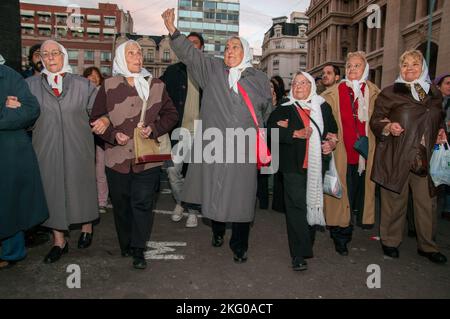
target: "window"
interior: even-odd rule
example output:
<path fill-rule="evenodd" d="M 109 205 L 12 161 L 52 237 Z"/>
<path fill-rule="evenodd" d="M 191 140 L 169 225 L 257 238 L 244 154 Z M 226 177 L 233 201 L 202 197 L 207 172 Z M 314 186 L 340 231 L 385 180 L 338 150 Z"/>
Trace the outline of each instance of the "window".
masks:
<path fill-rule="evenodd" d="M 76 38 L 82 38 L 84 37 L 84 33 L 83 31 L 79 31 L 73 30 L 72 32 L 72 36 Z"/>
<path fill-rule="evenodd" d="M 169 50 L 165 50 L 163 53 L 163 62 L 170 62 L 170 52 Z"/>
<path fill-rule="evenodd" d="M 192 1 L 192 7 L 204 8 L 203 7 L 203 1 L 194 1 L 196 0 Z"/>
<path fill-rule="evenodd" d="M 51 15 L 39 15 L 39 22 L 51 22 Z"/>
<path fill-rule="evenodd" d="M 181 10 L 179 12 L 179 17 L 183 17 L 190 18 L 191 16 L 191 11 Z"/>
<path fill-rule="evenodd" d="M 68 50 L 68 56 L 69 60 L 77 60 L 78 58 L 79 51 L 77 50 Z"/>
<path fill-rule="evenodd" d="M 191 22 L 191 28 L 193 29 L 197 29 L 202 30 L 203 28 L 203 23 L 199 22 Z"/>
<path fill-rule="evenodd" d="M 215 30 L 215 24 L 213 23 L 203 23 L 203 29 L 208 30 Z"/>
<path fill-rule="evenodd" d="M 85 51 L 84 54 L 84 59 L 86 60 L 93 61 L 94 59 L 94 51 Z"/>
<path fill-rule="evenodd" d="M 238 21 L 239 19 L 239 15 L 233 14 L 228 14 L 228 20 L 234 21 Z"/>
<path fill-rule="evenodd" d="M 276 69 L 274 68 L 278 69 L 279 67 L 279 60 L 274 60 L 273 63 L 273 68 Z"/>
<path fill-rule="evenodd" d="M 59 24 L 66 24 L 67 22 L 67 17 L 63 16 L 56 16 L 56 23 Z"/>
<path fill-rule="evenodd" d="M 81 26 L 83 24 L 84 20 L 84 16 L 78 15 L 71 15 L 70 18 L 72 19 L 72 23 L 74 27 Z"/>
<path fill-rule="evenodd" d="M 227 20 L 227 14 L 223 13 L 217 13 L 216 15 L 216 19 L 223 20 Z"/>
<path fill-rule="evenodd" d="M 111 74 L 111 68 L 107 66 L 102 66 L 101 65 L 100 70 L 102 74 L 103 75 L 110 76 Z"/>
<path fill-rule="evenodd" d="M 153 50 L 149 50 L 146 55 L 145 57 L 145 61 L 148 62 L 154 62 L 154 50 L 152 49 Z"/>
<path fill-rule="evenodd" d="M 237 4 L 228 4 L 228 10 L 231 11 L 239 11 L 239 5 Z"/>
<path fill-rule="evenodd" d="M 217 9 L 220 10 L 227 10 L 228 8 L 227 4 L 225 3 L 217 3 Z"/>
<path fill-rule="evenodd" d="M 111 52 L 102 51 L 101 54 L 101 61 L 107 61 L 107 62 L 111 61 Z"/>
<path fill-rule="evenodd" d="M 231 32 L 238 32 L 239 30 L 239 29 L 238 25 L 227 25 L 227 30 Z"/>
<path fill-rule="evenodd" d="M 223 24 L 221 24 L 217 23 L 216 25 L 215 23 L 215 29 L 218 31 L 226 31 L 227 29 L 227 25 Z"/>
<path fill-rule="evenodd" d="M 34 35 L 34 30 L 35 29 L 31 28 L 22 27 L 21 31 L 22 35 Z"/>
<path fill-rule="evenodd" d="M 62 37 L 66 37 L 67 35 L 67 29 L 65 28 L 57 28 L 57 32 L 58 36 Z"/>
<path fill-rule="evenodd" d="M 116 18 L 114 17 L 104 17 L 104 24 L 107 26 L 115 26 L 116 22 Z"/>
<path fill-rule="evenodd" d="M 178 27 L 183 28 L 190 29 L 191 27 L 191 23 L 188 21 L 179 21 L 178 23 Z"/>
<path fill-rule="evenodd" d="M 216 4 L 215 2 L 205 1 L 204 4 L 204 8 L 207 9 L 215 10 L 216 8 Z"/>
<path fill-rule="evenodd" d="M 38 29 L 38 34 L 41 36 L 47 37 L 51 36 L 51 30 L 49 29 L 40 29 L 42 28 Z"/>
<path fill-rule="evenodd" d="M 275 48 L 278 49 L 282 48 L 282 46 L 281 41 L 275 41 Z"/>
<path fill-rule="evenodd" d="M 71 70 L 72 68 L 72 73 L 74 74 L 78 74 L 78 65 L 74 64 L 70 64 Z"/>
<path fill-rule="evenodd" d="M 183 7 L 191 7 L 191 1 L 189 0 L 181 0 L 180 2 L 180 6 Z"/>
<path fill-rule="evenodd" d="M 306 48 L 305 43 L 301 42 L 297 43 L 299 44 L 299 48 L 301 49 L 305 49 Z"/>
<path fill-rule="evenodd" d="M 214 51 L 214 45 L 212 44 L 205 44 L 204 49 L 206 51 Z"/>
<path fill-rule="evenodd" d="M 205 12 L 204 15 L 205 19 L 215 19 L 215 13 L 209 12 Z"/>

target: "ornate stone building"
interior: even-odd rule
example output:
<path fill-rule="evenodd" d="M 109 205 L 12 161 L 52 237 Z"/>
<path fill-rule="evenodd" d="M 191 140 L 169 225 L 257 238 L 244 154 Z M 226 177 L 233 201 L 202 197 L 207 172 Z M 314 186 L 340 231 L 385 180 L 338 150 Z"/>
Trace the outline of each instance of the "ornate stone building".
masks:
<path fill-rule="evenodd" d="M 307 34 L 309 19 L 304 13 L 298 12 L 292 12 L 289 23 L 287 17 L 273 18 L 273 25 L 265 34 L 263 42 L 261 62 L 259 68 L 270 77 L 277 75 L 281 76 L 285 83 L 287 90 L 290 86 L 290 81 L 294 73 L 301 70 L 304 71 L 307 67 Z"/>
<path fill-rule="evenodd" d="M 308 32 L 308 71 L 315 76 L 320 75 L 323 65 L 329 61 L 344 69 L 344 61 L 348 52 L 358 50 L 366 51 L 371 68 L 370 77 L 378 86 L 384 87 L 392 83 L 398 75 L 398 59 L 405 50 L 412 49 L 418 49 L 425 53 L 427 39 L 429 6 L 430 0 L 311 0 L 311 4 L 306 14 L 310 19 L 310 24 Z M 432 36 L 430 74 L 433 78 L 437 74 L 450 71 L 450 1 L 437 0 L 432 12 Z M 372 18 L 376 12 L 380 12 L 380 20 L 381 28 L 369 28 L 367 21 L 374 22 Z M 373 12 L 367 9 L 374 4 L 380 11 Z"/>

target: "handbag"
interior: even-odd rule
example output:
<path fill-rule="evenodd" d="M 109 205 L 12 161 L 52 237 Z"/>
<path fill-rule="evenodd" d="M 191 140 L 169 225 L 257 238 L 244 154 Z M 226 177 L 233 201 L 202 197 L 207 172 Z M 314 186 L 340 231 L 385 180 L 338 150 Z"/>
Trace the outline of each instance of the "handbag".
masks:
<path fill-rule="evenodd" d="M 425 147 L 421 144 L 420 143 L 418 147 L 417 147 L 415 156 L 411 165 L 410 171 L 415 174 L 421 177 L 426 177 L 428 174 L 428 166 L 427 151 Z"/>
<path fill-rule="evenodd" d="M 354 103 L 353 97 L 349 92 L 351 102 L 352 110 L 352 114 L 355 121 L 355 127 L 357 138 L 357 139 L 354 144 L 353 147 L 366 161 L 368 157 L 369 140 L 368 142 L 368 136 L 360 136 L 360 135 L 357 128 L 357 119 L 356 121 L 357 116 Z"/>
<path fill-rule="evenodd" d="M 171 154 L 171 143 L 169 134 L 167 133 L 155 139 L 147 138 L 143 138 L 140 134 L 140 130 L 139 125 L 134 130 L 134 138 L 135 160 L 135 164 L 140 164 L 152 162 L 160 162 L 172 159 Z M 142 124 L 144 123 L 145 116 L 147 109 L 147 105 L 146 100 L 142 99 L 143 104 L 139 123 Z"/>
<path fill-rule="evenodd" d="M 332 153 L 331 158 L 329 165 L 329 169 L 325 172 L 323 184 L 323 193 L 334 197 L 340 199 L 342 198 L 342 185 L 338 175 L 335 163 L 334 154 L 335 153 Z"/>
<path fill-rule="evenodd" d="M 244 100 L 252 116 L 254 122 L 258 131 L 256 138 L 257 170 L 261 169 L 262 167 L 269 166 L 272 158 L 270 151 L 267 145 L 265 134 L 264 130 L 260 128 L 255 112 L 253 105 L 247 93 L 243 87 L 238 83 L 238 88 L 243 97 Z"/>
<path fill-rule="evenodd" d="M 430 162 L 430 175 L 436 188 L 441 185 L 450 185 L 450 147 L 448 143 L 445 145 L 436 145 L 432 154 Z"/>

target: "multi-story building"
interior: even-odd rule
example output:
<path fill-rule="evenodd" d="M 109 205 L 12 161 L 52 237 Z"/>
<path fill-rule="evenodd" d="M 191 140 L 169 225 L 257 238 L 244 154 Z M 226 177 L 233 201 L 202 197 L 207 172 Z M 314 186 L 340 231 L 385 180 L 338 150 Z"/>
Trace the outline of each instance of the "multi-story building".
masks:
<path fill-rule="evenodd" d="M 170 46 L 170 39 L 166 36 L 158 36 L 130 34 L 119 34 L 115 43 L 115 47 L 129 40 L 134 40 L 142 46 L 144 67 L 150 72 L 151 72 L 153 77 L 158 78 L 163 74 L 169 65 L 170 65 L 179 61 Z"/>
<path fill-rule="evenodd" d="M 99 3 L 97 8 L 84 8 L 20 3 L 22 39 L 22 65 L 26 67 L 29 48 L 35 44 L 41 43 L 49 39 L 53 39 L 61 43 L 68 50 L 69 61 L 74 73 L 81 74 L 85 68 L 92 66 L 98 67 L 104 75 L 111 75 L 114 44 L 117 33 L 133 33 L 133 20 L 129 12 L 124 12 L 115 4 Z"/>
<path fill-rule="evenodd" d="M 239 0 L 210 0 L 206 1 L 186 0 L 178 0 L 178 13 L 177 27 L 182 33 L 187 34 L 193 31 L 201 33 L 205 41 L 205 54 L 212 56 L 223 56 L 226 42 L 230 36 L 239 36 L 239 11 L 240 7 Z"/>
<path fill-rule="evenodd" d="M 380 0 L 312 0 L 307 13 L 310 19 L 310 25 L 308 33 L 309 50 L 308 55 L 308 71 L 314 75 L 319 75 L 325 63 L 331 62 L 343 68 L 345 59 L 348 52 L 359 50 L 366 51 L 371 69 L 369 78 L 381 88 L 391 84 L 398 75 L 398 61 L 401 54 L 407 49 L 419 49 L 425 55 L 427 44 L 428 21 L 430 0 L 398 0 L 394 1 Z M 448 26 L 450 25 L 450 1 L 437 0 L 432 12 L 432 35 L 430 69 L 431 78 L 450 69 L 450 34 Z M 378 13 L 380 28 L 372 27 L 373 19 Z M 373 7 L 377 11 L 370 11 Z"/>
<path fill-rule="evenodd" d="M 286 88 L 290 88 L 290 81 L 294 73 L 301 71 L 305 71 L 307 67 L 307 32 L 309 23 L 308 18 L 304 13 L 298 12 L 293 12 L 290 17 L 290 22 L 287 22 L 287 17 L 274 18 L 272 27 L 265 33 L 262 49 L 262 56 L 260 65 L 260 69 L 270 77 L 278 75 L 283 78 Z"/>

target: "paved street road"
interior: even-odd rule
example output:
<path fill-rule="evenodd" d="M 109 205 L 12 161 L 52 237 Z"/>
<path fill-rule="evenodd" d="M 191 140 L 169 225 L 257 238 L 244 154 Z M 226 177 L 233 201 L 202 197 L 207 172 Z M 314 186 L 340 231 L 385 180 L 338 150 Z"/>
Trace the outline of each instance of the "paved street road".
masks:
<path fill-rule="evenodd" d="M 248 263 L 235 265 L 228 245 L 216 249 L 210 245 L 211 233 L 206 221 L 201 221 L 198 228 L 188 229 L 184 227 L 185 218 L 181 223 L 173 223 L 165 212 L 173 208 L 173 202 L 170 195 L 159 195 L 151 245 L 152 249 L 148 252 L 149 266 L 145 271 L 132 269 L 131 259 L 121 258 L 115 233 L 112 212 L 102 215 L 100 223 L 95 229 L 93 246 L 86 250 L 76 249 L 79 230 L 71 231 L 70 252 L 55 264 L 47 265 L 41 261 L 50 248 L 50 244 L 30 249 L 28 258 L 13 268 L 0 272 L 0 298 L 156 298 L 160 299 L 187 298 L 215 298 L 224 299 L 247 298 L 293 299 L 298 298 L 450 298 L 450 265 L 438 266 L 417 255 L 415 240 L 406 237 L 400 251 L 400 260 L 384 258 L 378 242 L 369 238 L 377 235 L 377 230 L 365 231 L 357 229 L 350 247 L 350 255 L 344 258 L 336 254 L 328 233 L 318 233 L 314 250 L 316 257 L 308 261 L 310 269 L 305 272 L 295 272 L 291 270 L 285 226 L 284 215 L 275 212 L 257 210 L 255 223 L 251 233 Z M 444 254 L 450 257 L 450 222 L 439 219 L 438 241 Z M 70 264 L 79 265 L 81 270 L 81 289 L 69 289 L 66 285 L 67 277 L 71 274 L 65 271 Z M 379 265 L 381 272 L 381 289 L 369 289 L 366 284 L 368 275 L 367 267 L 372 264 Z M 230 236 L 228 230 L 226 240 Z"/>

